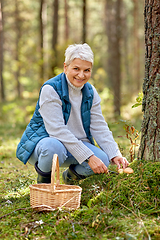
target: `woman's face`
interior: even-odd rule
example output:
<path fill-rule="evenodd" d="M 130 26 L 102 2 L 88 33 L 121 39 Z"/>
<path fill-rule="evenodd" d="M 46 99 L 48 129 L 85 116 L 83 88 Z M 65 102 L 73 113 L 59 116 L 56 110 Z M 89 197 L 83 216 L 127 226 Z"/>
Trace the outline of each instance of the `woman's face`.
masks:
<path fill-rule="evenodd" d="M 88 61 L 82 60 L 78 58 L 74 59 L 68 66 L 64 63 L 64 71 L 70 82 L 76 87 L 80 87 L 84 85 L 90 78 L 91 77 L 92 63 Z"/>

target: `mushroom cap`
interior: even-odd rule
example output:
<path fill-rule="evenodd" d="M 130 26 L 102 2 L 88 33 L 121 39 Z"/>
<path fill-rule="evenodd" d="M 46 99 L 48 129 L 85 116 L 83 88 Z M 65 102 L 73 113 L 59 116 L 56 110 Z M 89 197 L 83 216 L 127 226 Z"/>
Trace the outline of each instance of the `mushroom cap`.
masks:
<path fill-rule="evenodd" d="M 122 169 L 118 169 L 118 173 L 121 174 L 125 171 Z"/>
<path fill-rule="evenodd" d="M 128 167 L 124 169 L 123 172 L 128 174 L 132 174 L 134 172 L 132 168 Z"/>

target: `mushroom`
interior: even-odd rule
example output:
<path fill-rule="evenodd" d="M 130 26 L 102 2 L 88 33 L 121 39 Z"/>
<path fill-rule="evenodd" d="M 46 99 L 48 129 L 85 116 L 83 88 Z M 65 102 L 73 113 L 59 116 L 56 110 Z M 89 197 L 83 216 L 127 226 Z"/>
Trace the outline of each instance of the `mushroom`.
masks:
<path fill-rule="evenodd" d="M 120 174 L 125 173 L 130 174 L 134 172 L 132 168 L 128 167 L 124 169 L 118 169 L 118 173 Z"/>
<path fill-rule="evenodd" d="M 128 167 L 124 169 L 123 172 L 128 174 L 132 174 L 134 172 L 132 168 Z"/>
<path fill-rule="evenodd" d="M 123 173 L 123 169 L 118 169 L 118 173 L 121 174 Z"/>

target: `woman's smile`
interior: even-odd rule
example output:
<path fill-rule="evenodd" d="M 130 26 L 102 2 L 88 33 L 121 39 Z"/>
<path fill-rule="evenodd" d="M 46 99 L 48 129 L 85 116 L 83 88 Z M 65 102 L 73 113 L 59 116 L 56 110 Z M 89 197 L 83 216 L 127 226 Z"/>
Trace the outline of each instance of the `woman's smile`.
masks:
<path fill-rule="evenodd" d="M 91 75 L 92 67 L 92 63 L 88 61 L 82 60 L 77 58 L 73 60 L 68 66 L 64 63 L 64 71 L 67 77 L 72 84 L 76 87 L 80 87 L 82 86 L 90 79 Z"/>

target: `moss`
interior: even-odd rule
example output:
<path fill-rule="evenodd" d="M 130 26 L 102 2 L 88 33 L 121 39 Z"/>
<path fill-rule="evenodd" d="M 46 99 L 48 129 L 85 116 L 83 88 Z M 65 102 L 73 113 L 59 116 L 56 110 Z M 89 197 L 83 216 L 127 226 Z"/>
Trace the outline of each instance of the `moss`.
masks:
<path fill-rule="evenodd" d="M 137 212 L 139 211 L 151 214 L 152 213 L 157 213 L 160 206 L 160 187 L 159 189 L 160 183 L 160 162 L 151 162 L 141 161 L 135 160 L 130 166 L 134 169 L 134 173 L 130 175 L 122 174 L 113 177 L 104 175 L 101 178 L 100 184 L 97 183 L 95 184 L 96 178 L 93 177 L 92 181 L 93 185 L 97 184 L 97 189 L 99 189 L 99 193 L 95 193 L 95 191 L 91 191 L 83 188 L 83 202 L 85 198 L 85 201 L 92 198 L 92 205 L 97 203 L 103 205 L 101 206 L 107 205 L 109 209 L 114 209 L 118 207 L 125 207 L 129 209 L 133 209 Z M 87 196 L 84 195 L 87 194 Z"/>
<path fill-rule="evenodd" d="M 0 199 L 0 205 L 3 210 L 3 214 L 9 213 L 9 215 L 1 219 L 0 232 L 0 237 L 7 240 L 10 239 L 72 239 L 127 239 L 127 236 L 132 236 L 136 239 L 143 239 L 150 234 L 153 240 L 160 235 L 158 227 L 159 222 L 160 188 L 159 190 L 160 182 L 160 162 L 134 161 L 130 166 L 134 169 L 134 173 L 130 175 L 122 174 L 117 175 L 113 174 L 107 174 L 95 175 L 86 179 L 82 180 L 80 184 L 83 189 L 80 208 L 75 211 L 71 211 L 65 210 L 46 213 L 47 212 L 38 213 L 29 208 L 29 193 L 22 194 L 22 189 L 28 185 L 31 180 L 29 177 L 26 184 L 26 180 L 23 176 L 20 181 L 14 179 L 12 175 L 9 177 L 13 180 L 12 191 L 16 188 L 15 193 L 19 191 L 20 195 L 10 196 L 9 194 L 6 200 L 5 197 Z M 12 190 L 7 182 L 6 182 L 8 190 Z"/>

